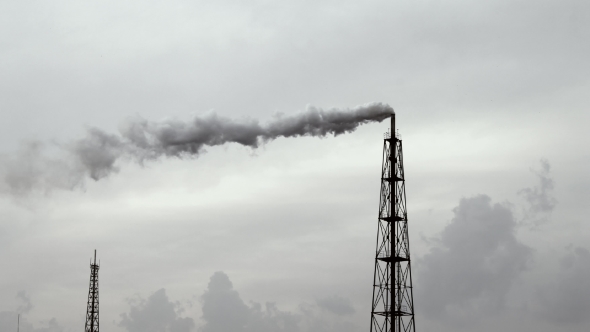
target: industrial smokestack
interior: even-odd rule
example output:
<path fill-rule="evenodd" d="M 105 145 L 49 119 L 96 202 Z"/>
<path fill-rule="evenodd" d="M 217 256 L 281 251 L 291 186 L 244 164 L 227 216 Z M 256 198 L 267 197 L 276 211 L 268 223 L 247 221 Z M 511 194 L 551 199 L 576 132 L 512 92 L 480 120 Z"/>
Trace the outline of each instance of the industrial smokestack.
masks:
<path fill-rule="evenodd" d="M 83 184 L 86 175 L 95 180 L 103 178 L 118 170 L 116 163 L 119 159 L 129 159 L 142 164 L 147 160 L 152 160 L 164 157 L 196 157 L 208 146 L 215 146 L 230 143 L 236 143 L 254 148 L 280 137 L 316 136 L 321 137 L 331 134 L 335 136 L 353 131 L 360 125 L 372 122 L 379 122 L 393 115 L 393 108 L 384 103 L 371 103 L 348 109 L 331 108 L 326 110 L 308 105 L 305 111 L 294 115 L 277 114 L 269 121 L 260 125 L 259 120 L 251 119 L 236 120 L 212 113 L 187 122 L 172 120 L 153 122 L 139 118 L 127 121 L 121 128 L 119 135 L 107 133 L 97 128 L 89 128 L 85 137 L 58 147 L 66 153 L 65 157 L 58 160 L 45 157 L 39 143 L 30 146 L 18 156 L 1 164 L 4 178 L 4 190 L 16 193 L 25 194 L 35 189 L 50 190 L 54 188 L 72 189 Z"/>

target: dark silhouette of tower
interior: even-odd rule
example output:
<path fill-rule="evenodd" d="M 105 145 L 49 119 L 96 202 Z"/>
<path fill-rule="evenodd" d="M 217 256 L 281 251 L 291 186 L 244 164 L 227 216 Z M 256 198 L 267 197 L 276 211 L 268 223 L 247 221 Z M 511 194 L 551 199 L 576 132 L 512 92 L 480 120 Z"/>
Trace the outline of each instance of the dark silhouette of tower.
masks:
<path fill-rule="evenodd" d="M 96 262 L 96 249 L 94 252 L 94 262 L 91 262 L 90 267 L 91 271 L 90 278 L 90 282 L 88 298 L 86 319 L 85 328 L 85 332 L 99 332 L 99 302 L 98 279 L 98 274 L 99 266 Z"/>
<path fill-rule="evenodd" d="M 395 132 L 395 113 L 391 118 L 391 131 L 385 134 L 384 141 L 378 226 L 373 289 L 373 293 L 370 332 L 414 332 L 415 328 L 411 270 L 407 218 L 405 186 L 401 136 Z"/>

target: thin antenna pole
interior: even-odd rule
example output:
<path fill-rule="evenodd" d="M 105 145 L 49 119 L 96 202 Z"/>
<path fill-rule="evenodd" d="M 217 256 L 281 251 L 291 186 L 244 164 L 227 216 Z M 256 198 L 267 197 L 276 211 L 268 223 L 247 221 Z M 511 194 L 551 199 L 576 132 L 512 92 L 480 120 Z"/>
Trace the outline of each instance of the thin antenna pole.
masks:
<path fill-rule="evenodd" d="M 18 314 L 17 323 L 17 332 L 19 332 L 20 328 L 20 314 Z"/>

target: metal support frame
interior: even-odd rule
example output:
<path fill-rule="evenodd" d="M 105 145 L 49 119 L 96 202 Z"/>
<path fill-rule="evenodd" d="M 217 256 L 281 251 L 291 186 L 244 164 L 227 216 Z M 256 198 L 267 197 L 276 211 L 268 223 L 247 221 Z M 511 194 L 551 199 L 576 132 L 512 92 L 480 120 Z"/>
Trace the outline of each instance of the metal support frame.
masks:
<path fill-rule="evenodd" d="M 88 298 L 86 319 L 85 328 L 85 332 L 99 332 L 99 299 L 98 278 L 99 264 L 96 263 L 96 249 L 94 252 L 94 262 L 91 262 L 90 267 L 91 271 L 90 278 L 90 282 Z"/>
<path fill-rule="evenodd" d="M 414 311 L 409 243 L 408 232 L 405 187 L 405 177 L 403 165 L 402 144 L 401 138 L 395 131 L 395 113 L 391 118 L 391 133 L 386 133 L 384 139 L 381 185 L 374 277 L 370 332 L 415 332 Z"/>

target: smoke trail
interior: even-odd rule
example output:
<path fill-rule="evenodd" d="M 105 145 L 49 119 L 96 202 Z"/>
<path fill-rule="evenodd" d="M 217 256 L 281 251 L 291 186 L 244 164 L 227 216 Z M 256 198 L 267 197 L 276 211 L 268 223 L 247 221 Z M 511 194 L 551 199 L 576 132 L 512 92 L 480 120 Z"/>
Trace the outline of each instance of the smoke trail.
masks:
<path fill-rule="evenodd" d="M 208 146 L 215 146 L 230 143 L 236 143 L 254 148 L 262 144 L 280 137 L 316 136 L 321 137 L 331 134 L 335 136 L 353 131 L 360 125 L 372 122 L 379 122 L 391 116 L 393 110 L 389 105 L 380 103 L 370 103 L 350 109 L 340 109 L 336 108 L 325 110 L 308 105 L 304 112 L 293 115 L 278 114 L 265 124 L 260 124 L 257 120 L 251 119 L 236 120 L 220 116 L 214 113 L 185 122 L 174 120 L 152 122 L 139 118 L 127 121 L 120 130 L 120 135 L 110 134 L 96 128 L 89 128 L 84 138 L 57 147 L 67 156 L 51 159 L 44 155 L 41 142 L 30 144 L 17 155 L 0 159 L 0 172 L 4 176 L 3 191 L 19 194 L 24 194 L 37 189 L 48 191 L 55 188 L 70 189 L 83 185 L 84 178 L 88 176 L 96 181 L 118 171 L 117 161 L 121 159 L 132 160 L 139 163 L 164 157 L 196 157 Z"/>

